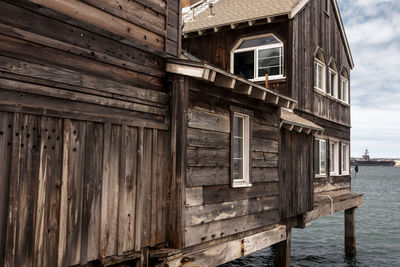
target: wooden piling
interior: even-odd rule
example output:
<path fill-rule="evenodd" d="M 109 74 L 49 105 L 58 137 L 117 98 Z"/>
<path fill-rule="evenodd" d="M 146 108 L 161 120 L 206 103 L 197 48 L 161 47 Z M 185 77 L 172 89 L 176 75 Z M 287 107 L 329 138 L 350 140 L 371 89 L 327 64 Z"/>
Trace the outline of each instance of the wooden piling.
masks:
<path fill-rule="evenodd" d="M 273 245 L 275 256 L 275 266 L 286 267 L 290 267 L 291 265 L 291 229 L 287 227 L 287 236 L 286 240 L 285 240 L 274 245 Z"/>
<path fill-rule="evenodd" d="M 356 241 L 355 220 L 355 209 L 357 208 L 353 208 L 345 210 L 345 251 L 346 255 L 355 255 L 356 253 Z"/>

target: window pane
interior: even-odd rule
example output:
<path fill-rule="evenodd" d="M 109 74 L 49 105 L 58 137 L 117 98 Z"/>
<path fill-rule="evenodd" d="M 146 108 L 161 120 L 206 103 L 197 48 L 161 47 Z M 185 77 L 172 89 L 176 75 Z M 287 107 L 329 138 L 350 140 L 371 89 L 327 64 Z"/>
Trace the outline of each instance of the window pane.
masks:
<path fill-rule="evenodd" d="M 317 64 L 318 68 L 317 66 L 318 72 L 318 87 L 319 89 L 323 89 L 323 69 L 321 65 Z"/>
<path fill-rule="evenodd" d="M 243 137 L 243 119 L 242 117 L 234 116 L 233 129 L 234 137 Z"/>
<path fill-rule="evenodd" d="M 281 68 L 278 66 L 274 67 L 263 68 L 258 70 L 258 76 L 261 77 L 265 76 L 267 74 L 270 76 L 277 75 L 281 75 Z"/>
<path fill-rule="evenodd" d="M 243 160 L 241 159 L 234 159 L 233 162 L 233 179 L 243 179 Z"/>
<path fill-rule="evenodd" d="M 319 86 L 318 83 L 318 64 L 316 63 L 314 63 L 314 86 L 318 87 Z"/>
<path fill-rule="evenodd" d="M 326 143 L 324 141 L 320 141 L 320 173 L 323 174 L 321 173 L 325 174 L 326 172 Z"/>
<path fill-rule="evenodd" d="M 253 79 L 254 77 L 254 51 L 248 51 L 246 52 L 235 53 L 234 56 L 234 74 L 238 75 L 247 79 Z"/>
<path fill-rule="evenodd" d="M 258 53 L 259 58 L 264 58 L 275 57 L 279 57 L 281 54 L 281 48 L 269 48 L 271 49 L 267 49 L 259 50 L 259 55 Z"/>
<path fill-rule="evenodd" d="M 315 174 L 319 174 L 320 172 L 320 165 L 319 160 L 320 156 L 319 151 L 320 146 L 319 144 L 319 140 L 315 140 L 314 147 L 314 168 Z"/>
<path fill-rule="evenodd" d="M 234 158 L 243 158 L 243 138 L 240 138 L 234 137 Z"/>
<path fill-rule="evenodd" d="M 280 57 L 272 57 L 268 58 L 264 58 L 260 59 L 259 57 L 258 66 L 259 68 L 275 66 L 279 66 L 280 64 Z"/>
<path fill-rule="evenodd" d="M 280 43 L 275 37 L 271 36 L 266 36 L 268 37 L 264 37 L 255 39 L 247 40 L 243 41 L 241 45 L 237 48 L 239 49 L 253 47 L 267 45 L 272 44 L 276 44 Z"/>

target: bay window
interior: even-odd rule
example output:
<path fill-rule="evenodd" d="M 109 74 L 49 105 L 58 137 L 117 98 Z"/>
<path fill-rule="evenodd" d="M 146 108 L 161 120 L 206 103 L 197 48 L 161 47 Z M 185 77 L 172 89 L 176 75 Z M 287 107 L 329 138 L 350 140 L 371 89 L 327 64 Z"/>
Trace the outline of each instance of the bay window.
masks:
<path fill-rule="evenodd" d="M 269 34 L 270 35 L 247 38 L 241 39 L 232 51 L 231 62 L 234 62 L 231 66 L 231 71 L 237 75 L 250 80 L 264 80 L 266 73 L 272 79 L 283 78 L 284 69 L 283 71 L 283 43 L 273 35 Z"/>

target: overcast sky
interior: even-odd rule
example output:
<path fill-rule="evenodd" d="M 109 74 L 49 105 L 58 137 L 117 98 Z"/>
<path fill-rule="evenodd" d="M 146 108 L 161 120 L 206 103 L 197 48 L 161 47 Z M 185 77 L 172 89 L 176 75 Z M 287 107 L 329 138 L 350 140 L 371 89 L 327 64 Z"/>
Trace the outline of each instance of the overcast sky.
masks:
<path fill-rule="evenodd" d="M 350 45 L 355 63 L 355 68 L 351 73 L 351 98 L 352 142 L 351 147 L 353 156 L 360 156 L 367 147 L 369 149 L 371 157 L 393 157 L 400 158 L 400 0 L 338 0 L 346 32 Z"/>

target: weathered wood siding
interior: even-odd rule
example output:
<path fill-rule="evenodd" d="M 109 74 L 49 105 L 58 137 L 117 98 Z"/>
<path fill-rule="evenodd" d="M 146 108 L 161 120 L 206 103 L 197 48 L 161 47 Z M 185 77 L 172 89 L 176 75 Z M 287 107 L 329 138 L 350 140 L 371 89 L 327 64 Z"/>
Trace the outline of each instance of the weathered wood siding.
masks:
<path fill-rule="evenodd" d="M 172 27 L 179 29 L 179 20 L 168 22 L 168 12 L 173 11 L 178 14 L 179 0 L 123 1 L 72 0 L 68 1 L 18 0 L 0 2 L 0 184 L 0 266 L 69 266 L 122 255 L 167 242 L 167 204 L 171 172 L 170 95 L 165 80 L 165 56 L 177 56 L 179 35 L 168 29 Z"/>
<path fill-rule="evenodd" d="M 292 95 L 298 102 L 298 109 L 312 114 L 320 118 L 350 127 L 350 106 L 341 102 L 334 98 L 315 90 L 314 87 L 314 53 L 318 46 L 323 50 L 327 67 L 326 70 L 326 77 L 328 77 L 328 63 L 333 59 L 336 63 L 340 78 L 340 73 L 344 68 L 349 73 L 351 68 L 349 60 L 345 51 L 344 40 L 341 36 L 340 32 L 338 19 L 334 12 L 334 8 L 331 1 L 319 0 L 312 0 L 306 6 L 296 17 L 291 20 L 292 58 L 293 67 L 291 88 Z M 329 12 L 326 12 L 325 2 L 329 3 Z M 326 86 L 328 86 L 328 79 L 326 79 Z"/>
<path fill-rule="evenodd" d="M 291 132 L 281 128 L 280 134 L 281 141 L 279 165 L 280 183 L 280 199 L 281 215 L 282 219 L 294 217 L 312 210 L 313 206 L 313 139 L 312 135 L 308 135 L 303 133 Z"/>
<path fill-rule="evenodd" d="M 190 93 L 188 116 L 187 145 L 186 156 L 186 182 L 185 197 L 186 207 L 184 213 L 185 235 L 184 242 L 187 247 L 279 222 L 278 146 L 279 139 L 278 120 L 279 116 L 277 107 L 271 106 L 236 95 L 208 84 L 191 80 L 189 87 Z M 243 188 L 232 188 L 230 184 L 230 105 L 247 109 L 253 111 L 254 115 L 251 120 L 251 160 L 252 164 L 250 181 L 253 187 Z"/>
<path fill-rule="evenodd" d="M 265 34 L 272 33 L 278 37 L 284 44 L 284 77 L 290 77 L 292 61 L 291 63 L 290 41 L 289 24 L 287 20 L 277 20 L 280 22 L 259 25 L 252 27 L 243 27 L 231 30 L 223 30 L 210 34 L 186 38 L 183 39 L 182 47 L 190 53 L 199 58 L 205 60 L 211 64 L 230 72 L 231 56 L 231 51 L 234 46 L 240 39 L 240 38 Z M 290 82 L 286 79 L 279 80 L 270 80 L 270 88 L 286 96 L 290 96 Z M 265 82 L 260 82 L 261 85 L 265 85 Z"/>

